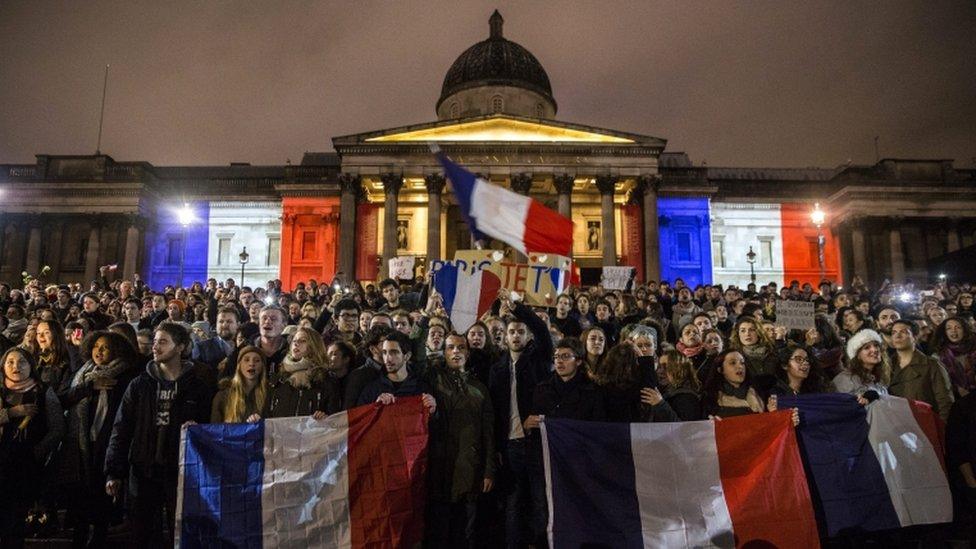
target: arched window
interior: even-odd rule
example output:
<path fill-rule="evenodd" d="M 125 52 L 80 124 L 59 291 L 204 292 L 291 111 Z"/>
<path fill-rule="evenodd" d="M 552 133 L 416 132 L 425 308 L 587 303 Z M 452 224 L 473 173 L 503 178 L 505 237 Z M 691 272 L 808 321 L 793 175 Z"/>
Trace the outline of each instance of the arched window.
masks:
<path fill-rule="evenodd" d="M 453 102 L 450 106 L 450 118 L 455 119 L 459 118 L 459 106 L 457 102 Z"/>
<path fill-rule="evenodd" d="M 504 100 L 501 95 L 496 95 L 491 97 L 490 102 L 490 111 L 492 114 L 501 113 L 504 108 Z"/>

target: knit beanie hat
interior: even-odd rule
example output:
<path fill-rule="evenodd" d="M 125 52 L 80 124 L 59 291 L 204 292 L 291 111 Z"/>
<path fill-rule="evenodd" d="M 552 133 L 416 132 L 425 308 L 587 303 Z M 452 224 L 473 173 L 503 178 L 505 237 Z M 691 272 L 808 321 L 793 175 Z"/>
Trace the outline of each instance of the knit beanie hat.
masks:
<path fill-rule="evenodd" d="M 869 329 L 862 329 L 856 333 L 848 340 L 846 348 L 848 359 L 852 359 L 856 356 L 858 351 L 864 346 L 869 343 L 874 342 L 880 345 L 883 345 L 883 339 L 876 331 Z"/>

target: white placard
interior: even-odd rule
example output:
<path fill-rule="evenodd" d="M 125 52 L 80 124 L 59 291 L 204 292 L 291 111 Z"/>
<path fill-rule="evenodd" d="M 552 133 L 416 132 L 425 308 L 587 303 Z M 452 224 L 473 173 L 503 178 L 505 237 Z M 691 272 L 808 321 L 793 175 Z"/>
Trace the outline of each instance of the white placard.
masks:
<path fill-rule="evenodd" d="M 413 280 L 415 277 L 414 272 L 416 256 L 399 256 L 391 258 L 388 262 L 389 274 L 389 278 L 400 280 Z"/>
<path fill-rule="evenodd" d="M 809 330 L 815 328 L 815 308 L 814 303 L 806 301 L 777 300 L 775 308 L 776 320 L 776 325 L 783 326 L 789 329 Z"/>
<path fill-rule="evenodd" d="M 633 267 L 622 266 L 604 266 L 602 272 L 602 280 L 601 284 L 604 289 L 613 290 L 626 290 L 630 288 L 637 270 Z"/>

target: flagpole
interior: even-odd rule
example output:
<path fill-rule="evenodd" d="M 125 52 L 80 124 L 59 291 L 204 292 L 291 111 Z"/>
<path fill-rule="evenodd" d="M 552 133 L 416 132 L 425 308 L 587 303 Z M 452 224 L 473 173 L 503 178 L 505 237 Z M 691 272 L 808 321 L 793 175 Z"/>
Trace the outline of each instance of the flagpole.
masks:
<path fill-rule="evenodd" d="M 109 76 L 109 65 L 106 63 L 103 84 L 103 92 L 101 102 L 101 108 L 100 112 L 98 134 L 96 150 L 96 155 L 101 155 L 100 148 L 102 135 L 104 115 L 106 97 L 108 74 Z"/>

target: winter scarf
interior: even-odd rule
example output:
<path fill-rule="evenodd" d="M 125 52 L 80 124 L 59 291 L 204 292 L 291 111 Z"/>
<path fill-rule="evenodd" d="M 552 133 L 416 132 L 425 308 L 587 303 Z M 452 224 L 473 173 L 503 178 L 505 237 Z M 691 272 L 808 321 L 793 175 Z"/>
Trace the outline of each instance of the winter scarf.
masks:
<path fill-rule="evenodd" d="M 296 361 L 289 356 L 286 356 L 281 365 L 282 372 L 281 376 L 282 380 L 286 381 L 294 387 L 299 388 L 307 389 L 311 387 L 311 382 L 312 370 L 317 366 L 310 361 L 308 357 Z"/>
<path fill-rule="evenodd" d="M 108 389 L 102 389 L 95 395 L 90 395 L 83 398 L 77 403 L 76 408 L 80 425 L 83 426 L 89 423 L 89 399 L 94 397 L 98 399 L 96 404 L 95 415 L 92 421 L 90 431 L 86 433 L 79 428 L 79 446 L 85 455 L 89 450 L 90 441 L 95 439 L 108 417 Z M 115 378 L 129 366 L 119 358 L 106 365 L 100 367 L 90 360 L 76 373 L 71 382 L 71 388 L 84 384 L 90 384 L 98 380 Z"/>
<path fill-rule="evenodd" d="M 695 346 L 686 346 L 683 342 L 679 341 L 676 345 L 676 349 L 686 357 L 691 358 L 697 356 L 701 352 L 703 348 L 703 343 Z"/>
<path fill-rule="evenodd" d="M 939 354 L 940 359 L 946 368 L 953 386 L 962 388 L 971 391 L 976 387 L 976 379 L 974 379 L 974 365 L 976 365 L 976 351 L 972 346 L 963 343 L 955 344 L 950 343 L 943 348 Z"/>

